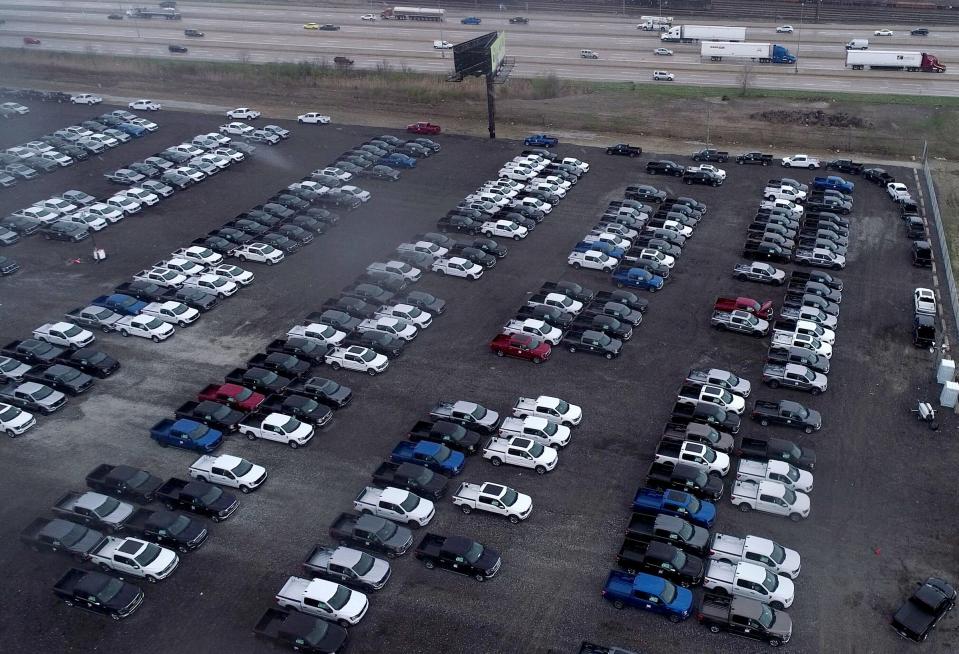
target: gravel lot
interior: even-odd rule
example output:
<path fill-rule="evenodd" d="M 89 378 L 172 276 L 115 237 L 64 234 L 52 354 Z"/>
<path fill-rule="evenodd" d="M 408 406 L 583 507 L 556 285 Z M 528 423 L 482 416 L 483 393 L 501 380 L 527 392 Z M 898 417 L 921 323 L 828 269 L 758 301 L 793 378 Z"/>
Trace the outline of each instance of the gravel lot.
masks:
<path fill-rule="evenodd" d="M 235 437 L 222 449 L 266 466 L 272 478 L 227 522 L 212 526 L 212 538 L 169 580 L 150 588 L 139 613 L 122 624 L 58 604 L 49 588 L 71 563 L 63 557 L 36 554 L 16 542 L 19 531 L 68 489 L 80 489 L 86 472 L 102 461 L 142 466 L 161 476 L 185 476 L 192 454 L 158 447 L 147 437 L 150 425 L 252 355 L 409 236 L 433 228 L 437 218 L 520 149 L 516 143 L 442 136 L 443 151 L 395 184 L 369 182 L 375 199 L 278 267 L 255 267 L 257 282 L 164 344 L 104 335 L 98 345 L 123 361 L 121 372 L 7 447 L 0 469 L 1 517 L 7 600 L 0 624 L 10 651 L 88 652 L 269 651 L 250 636 L 253 625 L 288 576 L 301 574 L 300 562 L 404 434 L 439 398 L 472 399 L 502 412 L 520 395 L 554 394 L 581 405 L 586 416 L 555 471 L 541 478 L 517 468 L 494 468 L 479 457 L 471 460 L 462 480 L 504 482 L 534 497 L 532 519 L 516 527 L 486 514 L 463 515 L 444 500 L 429 531 L 470 536 L 501 551 L 505 565 L 497 578 L 486 584 L 424 568 L 408 556 L 394 562 L 394 579 L 372 599 L 370 614 L 352 632 L 352 652 L 572 652 L 583 638 L 646 652 L 753 652 L 766 646 L 727 636 L 714 637 L 692 620 L 678 626 L 637 611 L 616 612 L 599 594 L 620 544 L 633 493 L 642 479 L 683 376 L 693 366 L 724 367 L 753 381 L 758 398 L 793 396 L 824 413 L 824 430 L 812 436 L 776 429 L 819 452 L 811 518 L 802 524 L 760 514 L 741 514 L 723 500 L 717 527 L 727 533 L 765 535 L 799 551 L 804 559 L 793 608 L 793 652 L 891 652 L 905 649 L 886 622 L 916 581 L 934 573 L 959 581 L 955 515 L 956 420 L 947 414 L 938 433 L 926 431 L 908 412 L 917 399 L 935 398 L 933 355 L 911 346 L 911 288 L 932 285 L 929 271 L 911 268 L 899 220 L 883 192 L 863 182 L 857 190 L 838 339 L 828 394 L 815 398 L 758 386 L 766 341 L 710 331 L 708 320 L 715 295 L 732 293 L 781 302 L 783 291 L 734 281 L 729 276 L 765 180 L 783 170 L 729 166 L 729 181 L 722 188 L 687 187 L 659 178 L 652 182 L 708 203 L 709 210 L 663 292 L 650 296 L 650 310 L 619 360 L 558 351 L 542 366 L 490 356 L 486 343 L 543 280 L 573 279 L 600 291 L 611 288 L 604 274 L 569 269 L 566 253 L 628 182 L 647 181 L 642 160 L 606 157 L 601 150 L 562 146 L 560 152 L 590 161 L 593 169 L 535 232 L 479 282 L 429 276 L 417 286 L 447 299 L 450 307 L 380 378 L 318 370 L 355 388 L 356 400 L 304 451 Z M 294 137 L 274 148 L 261 146 L 252 160 L 96 235 L 110 259 L 88 264 L 91 246 L 29 240 L 2 251 L 19 259 L 23 271 L 0 283 L 0 336 L 5 344 L 111 287 L 382 129 L 291 125 Z M 161 130 L 78 166 L 0 192 L 0 215 L 72 187 L 101 196 L 112 190 L 101 174 L 221 124 L 216 117 L 163 111 L 152 115 Z M 0 146 L 7 147 L 110 109 L 36 105 L 29 116 L 0 123 Z M 947 652 L 959 647 L 956 617 L 943 620 L 924 650 Z M 765 430 L 747 420 L 742 433 L 758 435 Z"/>

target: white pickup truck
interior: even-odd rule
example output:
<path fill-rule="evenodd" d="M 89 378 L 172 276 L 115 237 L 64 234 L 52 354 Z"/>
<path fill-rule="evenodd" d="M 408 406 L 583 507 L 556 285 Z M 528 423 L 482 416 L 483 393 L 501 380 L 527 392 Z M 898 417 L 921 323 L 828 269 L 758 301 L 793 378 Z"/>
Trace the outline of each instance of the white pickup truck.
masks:
<path fill-rule="evenodd" d="M 670 465 L 685 463 L 691 464 L 703 469 L 710 474 L 724 476 L 730 472 L 730 458 L 728 454 L 717 452 L 705 444 L 692 441 L 682 441 L 664 437 L 658 446 L 655 455 L 655 462 Z"/>
<path fill-rule="evenodd" d="M 771 540 L 750 535 L 742 538 L 715 532 L 710 545 L 710 557 L 715 560 L 730 564 L 738 563 L 744 561 L 759 565 L 779 575 L 794 579 L 799 575 L 801 568 L 801 562 L 800 555 L 794 550 L 782 546 Z"/>
<path fill-rule="evenodd" d="M 122 538 L 107 536 L 97 547 L 86 555 L 89 561 L 107 571 L 111 571 L 147 579 L 150 583 L 170 577 L 180 560 L 175 552 L 159 545 L 134 538 Z"/>
<path fill-rule="evenodd" d="M 412 325 L 403 320 L 397 318 L 384 316 L 361 321 L 356 330 L 362 332 L 380 332 L 407 341 L 411 341 L 418 335 L 418 330 Z"/>
<path fill-rule="evenodd" d="M 833 351 L 831 345 L 823 342 L 813 336 L 805 334 L 779 332 L 772 335 L 771 342 L 773 346 L 795 347 L 799 347 L 807 349 L 824 358 L 830 359 Z"/>
<path fill-rule="evenodd" d="M 773 326 L 773 333 L 798 334 L 805 334 L 816 338 L 826 344 L 834 345 L 836 336 L 835 331 L 808 320 L 792 320 L 784 319 L 775 322 Z"/>
<path fill-rule="evenodd" d="M 314 427 L 293 417 L 279 413 L 272 413 L 262 414 L 258 413 L 250 416 L 236 426 L 239 432 L 246 435 L 250 440 L 264 439 L 284 443 L 295 449 L 306 444 L 311 440 L 315 433 Z"/>
<path fill-rule="evenodd" d="M 506 438 L 517 436 L 527 438 L 546 446 L 558 449 L 566 447 L 570 443 L 571 433 L 570 428 L 537 416 L 529 416 L 522 418 L 510 417 L 504 418 L 499 429 L 501 435 Z"/>
<path fill-rule="evenodd" d="M 199 246 L 192 246 L 178 249 L 171 253 L 172 257 L 177 257 L 189 260 L 203 266 L 213 266 L 218 265 L 223 262 L 224 256 L 207 248 Z"/>
<path fill-rule="evenodd" d="M 745 597 L 761 601 L 777 609 L 784 609 L 790 607 L 794 600 L 794 584 L 790 579 L 776 574 L 761 566 L 749 562 L 727 563 L 715 560 L 709 560 L 703 581 L 704 588 L 720 592 L 728 595 Z"/>
<path fill-rule="evenodd" d="M 141 314 L 155 317 L 164 322 L 184 327 L 195 321 L 200 315 L 198 310 L 190 307 L 180 302 L 172 301 L 164 302 L 152 302 L 148 304 L 141 310 Z"/>
<path fill-rule="evenodd" d="M 287 332 L 287 337 L 297 337 L 306 339 L 322 345 L 333 346 L 337 345 L 343 341 L 346 337 L 345 333 L 327 325 L 316 323 L 311 323 L 304 325 L 296 325 Z"/>
<path fill-rule="evenodd" d="M 172 336 L 175 332 L 174 327 L 156 317 L 143 315 L 138 315 L 134 316 L 125 316 L 119 319 L 115 324 L 116 329 L 123 337 L 136 336 L 143 338 L 149 338 L 155 342 L 159 342 Z"/>
<path fill-rule="evenodd" d="M 517 224 L 511 220 L 501 219 L 482 223 L 480 230 L 484 235 L 490 238 L 495 237 L 511 238 L 515 240 L 520 240 L 525 238 L 529 233 L 526 227 Z"/>
<path fill-rule="evenodd" d="M 513 525 L 528 518 L 532 510 L 532 499 L 528 496 L 503 485 L 487 482 L 480 484 L 474 484 L 463 482 L 452 497 L 453 504 L 459 507 L 464 514 L 469 514 L 474 510 L 485 511 L 505 516 Z"/>
<path fill-rule="evenodd" d="M 368 598 L 364 594 L 333 582 L 321 579 L 310 580 L 297 577 L 290 577 L 275 597 L 279 607 L 289 608 L 339 624 L 344 627 L 357 624 L 367 612 L 369 605 Z"/>
<path fill-rule="evenodd" d="M 132 276 L 134 280 L 149 282 L 167 288 L 181 288 L 189 278 L 171 269 L 159 268 L 140 271 Z"/>
<path fill-rule="evenodd" d="M 449 250 L 430 241 L 421 240 L 413 243 L 401 243 L 397 248 L 397 252 L 401 253 L 408 252 L 420 252 L 431 256 L 437 259 L 448 254 Z"/>
<path fill-rule="evenodd" d="M 755 460 L 743 459 L 739 462 L 737 473 L 737 479 L 751 479 L 756 481 L 767 480 L 780 483 L 794 491 L 799 491 L 805 493 L 812 491 L 814 479 L 812 473 L 799 469 L 787 462 L 778 460 L 759 461 Z"/>
<path fill-rule="evenodd" d="M 188 468 L 191 478 L 239 489 L 244 493 L 248 493 L 262 485 L 267 480 L 267 471 L 261 466 L 252 463 L 242 458 L 230 455 L 202 455 Z"/>
<path fill-rule="evenodd" d="M 563 331 L 550 325 L 544 321 L 535 319 L 526 319 L 524 320 L 510 320 L 503 328 L 503 333 L 510 334 L 528 334 L 544 341 L 552 345 L 558 345 L 562 339 L 563 335 Z"/>
<path fill-rule="evenodd" d="M 617 267 L 619 263 L 618 259 L 609 256 L 597 250 L 588 250 L 584 252 L 572 251 L 568 257 L 568 264 L 577 269 L 584 268 L 589 269 L 600 270 L 604 272 L 610 273 Z"/>
<path fill-rule="evenodd" d="M 691 384 L 684 384 L 679 391 L 677 397 L 677 402 L 684 404 L 698 405 L 700 403 L 707 403 L 715 405 L 741 416 L 745 410 L 745 399 L 741 396 L 719 386 L 708 384 L 701 385 Z"/>
<path fill-rule="evenodd" d="M 582 411 L 580 407 L 553 396 L 541 395 L 535 398 L 520 397 L 514 405 L 513 410 L 513 416 L 518 417 L 536 416 L 544 418 L 552 422 L 571 427 L 579 425 L 582 420 Z"/>
<path fill-rule="evenodd" d="M 46 323 L 33 330 L 33 337 L 47 343 L 79 349 L 92 344 L 96 339 L 93 333 L 69 322 L 58 322 L 54 323 Z"/>
<path fill-rule="evenodd" d="M 730 499 L 733 504 L 738 506 L 742 512 L 756 510 L 777 515 L 788 516 L 792 521 L 797 522 L 808 517 L 810 512 L 810 499 L 805 493 L 793 491 L 781 483 L 765 480 L 737 479 L 734 483 Z"/>
<path fill-rule="evenodd" d="M 443 257 L 435 260 L 431 265 L 431 271 L 446 275 L 465 278 L 475 281 L 483 275 L 484 267 L 462 257 L 455 257 L 447 258 Z"/>
<path fill-rule="evenodd" d="M 359 512 L 372 514 L 413 528 L 427 525 L 435 515 L 435 508 L 432 501 L 422 498 L 406 490 L 393 487 L 379 488 L 368 486 L 359 493 L 353 503 L 354 508 Z"/>
<path fill-rule="evenodd" d="M 508 439 L 493 436 L 490 440 L 483 452 L 483 457 L 489 460 L 495 466 L 507 464 L 534 469 L 536 473 L 541 475 L 556 468 L 558 460 L 558 455 L 555 449 L 546 447 L 527 438 L 513 437 Z"/>
<path fill-rule="evenodd" d="M 720 387 L 745 398 L 750 396 L 751 390 L 751 385 L 749 381 L 741 378 L 726 370 L 710 368 L 708 369 L 693 369 L 688 372 L 686 379 L 686 383 L 702 385 L 707 384 Z"/>

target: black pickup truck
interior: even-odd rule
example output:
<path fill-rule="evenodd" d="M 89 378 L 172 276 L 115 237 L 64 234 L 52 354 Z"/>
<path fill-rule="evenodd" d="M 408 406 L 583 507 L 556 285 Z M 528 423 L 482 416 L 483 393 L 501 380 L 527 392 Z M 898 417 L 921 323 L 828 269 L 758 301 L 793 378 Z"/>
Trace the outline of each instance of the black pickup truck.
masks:
<path fill-rule="evenodd" d="M 729 153 L 725 151 L 721 151 L 710 148 L 706 148 L 694 153 L 691 158 L 696 162 L 713 162 L 724 163 L 728 161 L 729 157 Z"/>
<path fill-rule="evenodd" d="M 280 376 L 276 373 L 259 367 L 251 368 L 236 368 L 226 375 L 225 379 L 226 383 L 233 383 L 268 394 L 281 392 L 291 384 L 291 379 Z"/>
<path fill-rule="evenodd" d="M 780 425 L 802 429 L 805 433 L 810 434 L 814 431 L 818 431 L 822 426 L 822 417 L 819 412 L 805 407 L 800 403 L 788 400 L 774 401 L 757 400 L 751 413 L 751 418 L 764 426 L 772 424 Z"/>
<path fill-rule="evenodd" d="M 422 466 L 411 463 L 384 462 L 374 472 L 372 476 L 373 485 L 382 488 L 389 486 L 405 489 L 429 499 L 436 500 L 445 494 L 449 481 L 448 477 L 434 472 Z"/>
<path fill-rule="evenodd" d="M 171 511 L 178 508 L 209 517 L 214 523 L 229 518 L 239 506 L 238 500 L 232 495 L 209 483 L 197 481 L 188 481 L 176 478 L 170 478 L 156 491 L 157 499 L 161 502 Z"/>
<path fill-rule="evenodd" d="M 706 500 L 718 500 L 722 498 L 724 491 L 724 485 L 721 479 L 709 474 L 702 468 L 696 465 L 687 463 L 670 464 L 655 462 L 650 465 L 646 479 L 646 485 L 651 488 L 662 489 L 672 489 L 684 491 Z"/>
<path fill-rule="evenodd" d="M 737 164 L 742 165 L 747 164 L 769 166 L 773 160 L 773 155 L 769 154 L 765 154 L 758 152 L 750 152 L 737 156 L 736 160 Z"/>
<path fill-rule="evenodd" d="M 343 545 L 352 545 L 360 548 L 383 553 L 390 559 L 405 554 L 413 546 L 413 536 L 411 531 L 388 520 L 368 514 L 357 515 L 353 513 L 345 512 L 340 514 L 329 528 L 329 534 L 331 539 Z"/>
<path fill-rule="evenodd" d="M 633 310 L 645 313 L 648 309 L 649 301 L 628 290 L 617 289 L 612 291 L 600 291 L 595 294 L 594 298 L 594 302 L 614 302 L 622 304 Z"/>
<path fill-rule="evenodd" d="M 120 465 L 100 464 L 86 476 L 86 483 L 89 488 L 103 493 L 144 503 L 150 502 L 155 499 L 157 490 L 162 484 L 162 480 L 146 471 L 126 465 Z"/>
<path fill-rule="evenodd" d="M 62 552 L 84 560 L 88 558 L 88 554 L 106 537 L 103 533 L 77 523 L 57 518 L 49 519 L 40 517 L 34 520 L 20 533 L 20 540 L 26 545 L 39 552 Z"/>
<path fill-rule="evenodd" d="M 199 548 L 206 540 L 209 534 L 207 529 L 201 522 L 181 513 L 164 510 L 156 511 L 144 508 L 138 508 L 127 521 L 125 531 L 165 546 L 176 549 L 180 552 L 185 553 Z"/>
<path fill-rule="evenodd" d="M 300 359 L 294 355 L 290 354 L 273 352 L 275 353 L 260 353 L 253 356 L 247 363 L 248 368 L 262 368 L 292 379 L 297 379 L 308 373 L 311 367 L 310 363 Z"/>
<path fill-rule="evenodd" d="M 472 576 L 478 581 L 482 582 L 495 576 L 501 566 L 501 559 L 499 553 L 473 540 L 458 536 L 443 536 L 427 532 L 414 552 L 415 557 L 423 562 L 428 569 L 439 568 Z"/>
<path fill-rule="evenodd" d="M 789 281 L 798 281 L 804 283 L 811 281 L 820 283 L 834 290 L 839 291 L 843 291 L 843 281 L 839 278 L 827 272 L 826 271 L 793 271 L 790 276 Z"/>
<path fill-rule="evenodd" d="M 586 304 L 594 300 L 596 294 L 593 290 L 584 287 L 577 283 L 565 281 L 559 281 L 555 282 L 545 282 L 541 287 L 540 292 L 545 293 L 551 293 L 555 292 L 564 294 L 574 299 Z"/>
<path fill-rule="evenodd" d="M 765 439 L 743 437 L 738 447 L 734 450 L 734 454 L 743 458 L 751 459 L 766 460 L 770 459 L 786 461 L 806 470 L 813 471 L 816 463 L 816 453 L 808 447 L 802 448 L 788 440 L 775 438 Z"/>
<path fill-rule="evenodd" d="M 341 626 L 303 613 L 276 608 L 269 608 L 254 626 L 254 635 L 292 649 L 309 654 L 327 654 L 341 650 L 348 643 L 348 631 Z"/>
<path fill-rule="evenodd" d="M 702 581 L 705 569 L 705 562 L 699 557 L 687 554 L 673 545 L 657 541 L 641 543 L 627 539 L 621 547 L 617 556 L 617 562 L 620 567 L 632 574 L 643 572 L 660 576 L 674 583 L 687 587 L 698 584 Z"/>
<path fill-rule="evenodd" d="M 642 148 L 637 146 L 632 146 L 628 144 L 615 144 L 606 148 L 606 155 L 612 155 L 625 156 L 633 158 L 640 156 L 642 153 Z"/>
<path fill-rule="evenodd" d="M 267 345 L 266 350 L 269 353 L 277 352 L 292 355 L 315 366 L 323 363 L 326 355 L 330 350 L 329 346 L 325 345 L 313 340 L 297 337 L 289 337 L 285 339 L 276 339 L 272 341 Z"/>
<path fill-rule="evenodd" d="M 789 615 L 757 600 L 739 596 L 731 596 L 725 593 L 706 591 L 700 609 L 697 614 L 697 619 L 713 633 L 726 632 L 747 638 L 764 641 L 774 648 L 791 640 L 792 622 Z"/>
<path fill-rule="evenodd" d="M 212 428 L 228 433 L 234 431 L 245 416 L 243 412 L 235 410 L 226 405 L 211 401 L 187 401 L 174 411 L 177 418 L 183 418 L 201 422 Z"/>
<path fill-rule="evenodd" d="M 710 534 L 708 530 L 695 526 L 680 518 L 662 514 L 650 514 L 634 511 L 625 531 L 627 540 L 643 543 L 647 543 L 655 541 L 668 543 L 693 554 L 701 556 L 709 553 Z"/>
<path fill-rule="evenodd" d="M 75 606 L 94 612 L 109 615 L 115 620 L 119 620 L 132 614 L 142 603 L 145 594 L 138 587 L 103 573 L 72 568 L 53 587 L 54 594 L 69 606 Z"/>
<path fill-rule="evenodd" d="M 480 448 L 482 437 L 479 433 L 467 429 L 461 425 L 443 420 L 435 421 L 418 421 L 409 432 L 407 439 L 414 442 L 427 441 L 442 443 L 450 448 L 468 454 L 475 454 Z"/>
<path fill-rule="evenodd" d="M 790 263 L 792 260 L 792 255 L 790 251 L 783 248 L 776 244 L 752 239 L 746 241 L 742 253 L 743 258 L 754 260 L 769 261 L 780 263 Z"/>
<path fill-rule="evenodd" d="M 729 412 L 715 405 L 700 402 L 696 405 L 686 404 L 677 402 L 673 408 L 670 421 L 678 424 L 699 423 L 713 426 L 735 434 L 739 432 L 741 423 L 740 417 L 733 412 Z"/>
<path fill-rule="evenodd" d="M 289 394 L 285 395 L 270 395 L 261 407 L 262 411 L 281 413 L 311 424 L 318 428 L 328 425 L 333 420 L 333 412 L 331 408 L 315 399 L 300 394 Z"/>
<path fill-rule="evenodd" d="M 287 387 L 286 392 L 307 396 L 334 409 L 341 409 L 349 405 L 353 396 L 352 389 L 324 377 L 312 377 L 305 380 L 296 382 Z"/>

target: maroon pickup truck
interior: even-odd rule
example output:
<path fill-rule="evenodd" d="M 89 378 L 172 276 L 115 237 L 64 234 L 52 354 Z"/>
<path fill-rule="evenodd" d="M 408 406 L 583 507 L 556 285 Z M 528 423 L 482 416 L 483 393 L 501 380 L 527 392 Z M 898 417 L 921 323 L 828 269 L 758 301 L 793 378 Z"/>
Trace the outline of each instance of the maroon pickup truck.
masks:
<path fill-rule="evenodd" d="M 761 303 L 753 299 L 745 297 L 718 297 L 714 306 L 714 310 L 730 312 L 736 310 L 746 311 L 764 319 L 768 319 L 772 317 L 773 313 L 772 301 L 768 300 Z"/>

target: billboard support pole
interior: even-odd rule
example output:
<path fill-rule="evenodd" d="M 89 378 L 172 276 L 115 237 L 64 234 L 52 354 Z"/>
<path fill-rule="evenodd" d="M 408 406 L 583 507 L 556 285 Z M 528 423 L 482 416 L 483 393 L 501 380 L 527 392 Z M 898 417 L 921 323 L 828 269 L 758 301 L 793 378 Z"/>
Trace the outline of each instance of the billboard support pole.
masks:
<path fill-rule="evenodd" d="M 495 93 L 493 81 L 493 74 L 488 74 L 485 76 L 486 80 L 488 118 L 488 127 L 490 139 L 496 139 L 495 124 Z"/>

